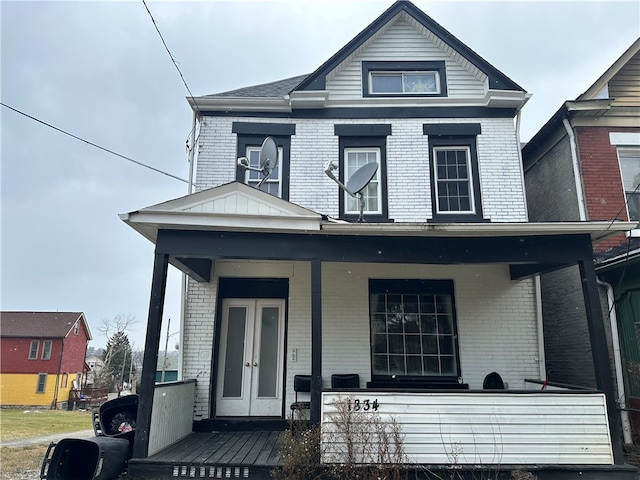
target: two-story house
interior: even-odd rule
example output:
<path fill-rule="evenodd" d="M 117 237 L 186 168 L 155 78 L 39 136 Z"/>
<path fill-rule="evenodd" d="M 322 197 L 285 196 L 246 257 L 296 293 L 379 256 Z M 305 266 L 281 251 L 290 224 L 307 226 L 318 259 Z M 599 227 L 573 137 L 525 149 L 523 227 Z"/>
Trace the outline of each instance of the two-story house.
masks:
<path fill-rule="evenodd" d="M 355 381 L 348 393 L 356 406 L 376 406 L 370 413 L 399 422 L 407 449 L 407 463 L 437 468 L 484 469 L 532 468 L 542 475 L 607 475 L 611 478 L 633 478 L 634 471 L 624 467 L 610 376 L 602 375 L 595 391 L 540 391 L 537 382 L 546 377 L 539 291 L 535 275 L 577 264 L 582 282 L 581 290 L 594 344 L 593 361 L 597 368 L 607 368 L 606 347 L 591 251 L 592 243 L 629 228 L 629 222 L 528 223 L 517 122 L 528 93 L 408 1 L 398 1 L 316 70 L 307 75 L 190 99 L 198 141 L 194 169 L 195 193 L 122 215 L 121 219 L 156 245 L 134 453 L 128 467 L 133 476 L 265 478 L 278 462 L 274 430 L 284 424 L 297 397 L 310 401 L 310 423 L 331 426 L 339 387 L 331 381 L 334 374 L 350 374 Z M 188 276 L 181 342 L 183 383 L 154 385 L 168 264 L 180 269 Z M 308 394 L 295 391 L 300 375 L 309 375 Z M 488 377 L 504 388 L 486 390 Z M 328 174 L 355 191 L 346 192 Z"/>
<path fill-rule="evenodd" d="M 40 312 L 4 311 L 0 314 L 1 327 L 0 332 L 0 405 L 5 406 L 33 406 L 57 408 L 69 399 L 69 392 L 73 389 L 80 389 L 85 369 L 85 358 L 87 346 L 92 337 L 85 317 L 82 312 Z"/>
<path fill-rule="evenodd" d="M 627 220 L 637 223 L 640 218 L 640 40 L 638 39 L 582 94 L 574 100 L 565 102 L 523 149 L 523 158 L 530 216 L 530 221 L 606 221 Z M 611 355 L 612 374 L 616 380 L 616 398 L 622 412 L 626 443 L 631 443 L 630 425 L 626 408 L 640 409 L 640 349 L 638 338 L 640 302 L 640 232 L 636 226 L 632 231 L 612 237 L 594 246 L 594 255 Z M 596 386 L 598 374 L 589 362 L 591 347 L 584 309 L 579 297 L 579 276 L 574 268 L 543 275 L 541 281 L 548 376 L 551 380 L 585 386 Z M 636 435 L 640 434 L 640 417 L 636 416 L 633 427 Z"/>

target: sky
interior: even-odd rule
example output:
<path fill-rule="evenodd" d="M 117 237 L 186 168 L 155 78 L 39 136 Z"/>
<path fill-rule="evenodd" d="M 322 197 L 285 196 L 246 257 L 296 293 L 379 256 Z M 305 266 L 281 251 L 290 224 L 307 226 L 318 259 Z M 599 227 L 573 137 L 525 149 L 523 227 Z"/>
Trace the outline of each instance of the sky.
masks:
<path fill-rule="evenodd" d="M 187 194 L 187 184 L 79 141 L 4 107 L 0 107 L 0 310 L 83 311 L 94 336 L 89 346 L 104 347 L 108 339 L 98 332 L 102 321 L 129 314 L 137 320 L 127 333 L 135 350 L 144 348 L 153 264 L 153 244 L 122 222 L 118 215 Z M 0 0 L 0 95 L 2 103 L 76 136 L 180 178 L 189 177 L 185 143 L 192 126 L 192 112 L 186 100 L 189 93 L 160 38 L 142 1 L 33 2 Z M 311 73 L 389 7 L 393 1 L 362 0 L 230 1 L 170 2 L 148 0 L 147 5 L 188 86 L 195 97 Z M 564 101 L 580 96 L 640 35 L 640 2 L 428 1 L 414 0 L 414 4 L 499 70 L 533 95 L 522 111 L 521 138 L 527 142 Z M 170 267 L 163 321 L 162 349 L 170 320 L 170 351 L 180 339 L 181 273 Z"/>

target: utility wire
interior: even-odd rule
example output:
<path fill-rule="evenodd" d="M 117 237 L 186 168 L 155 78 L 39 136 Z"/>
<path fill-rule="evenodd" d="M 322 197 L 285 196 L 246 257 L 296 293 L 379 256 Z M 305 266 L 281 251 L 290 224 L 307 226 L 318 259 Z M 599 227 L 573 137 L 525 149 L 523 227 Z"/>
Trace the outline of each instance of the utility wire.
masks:
<path fill-rule="evenodd" d="M 37 122 L 80 141 L 133 163 L 159 173 L 188 184 L 191 183 L 187 180 L 138 161 L 92 142 L 68 132 L 62 129 L 48 123 L 0 101 L 0 105 Z"/>
<path fill-rule="evenodd" d="M 154 18 L 147 5 L 146 0 L 141 0 L 157 32 L 172 62 L 179 74 L 181 78 L 184 85 L 188 92 L 190 97 L 193 102 L 197 112 L 199 113 L 200 109 L 196 102 L 195 98 L 190 89 L 174 57 L 170 51 L 165 40 L 164 39 Z M 192 134 L 190 132 L 189 136 Z"/>

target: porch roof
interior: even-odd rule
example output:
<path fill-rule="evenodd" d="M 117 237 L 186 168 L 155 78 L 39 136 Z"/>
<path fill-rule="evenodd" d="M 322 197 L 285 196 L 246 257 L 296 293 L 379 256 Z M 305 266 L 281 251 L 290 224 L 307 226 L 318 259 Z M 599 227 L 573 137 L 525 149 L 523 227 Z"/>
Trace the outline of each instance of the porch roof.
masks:
<path fill-rule="evenodd" d="M 636 222 L 609 221 L 579 222 L 447 223 L 414 222 L 410 223 L 352 223 L 335 219 L 268 194 L 236 181 L 120 215 L 122 220 L 155 244 L 160 229 L 173 230 L 225 231 L 266 233 L 279 232 L 331 235 L 351 235 L 443 237 L 500 237 L 581 234 L 588 234 L 594 243 L 610 236 L 636 228 Z"/>

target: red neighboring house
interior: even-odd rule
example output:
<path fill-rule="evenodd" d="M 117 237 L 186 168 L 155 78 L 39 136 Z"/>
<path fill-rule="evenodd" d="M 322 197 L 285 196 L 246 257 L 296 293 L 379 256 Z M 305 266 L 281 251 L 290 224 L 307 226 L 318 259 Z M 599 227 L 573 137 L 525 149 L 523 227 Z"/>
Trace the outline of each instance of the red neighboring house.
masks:
<path fill-rule="evenodd" d="M 14 405 L 47 406 L 57 408 L 61 402 L 67 402 L 71 389 L 80 388 L 85 365 L 85 360 L 87 345 L 92 338 L 84 313 L 80 312 L 42 312 L 4 311 L 0 314 L 0 384 L 0 405 L 5 406 Z"/>

